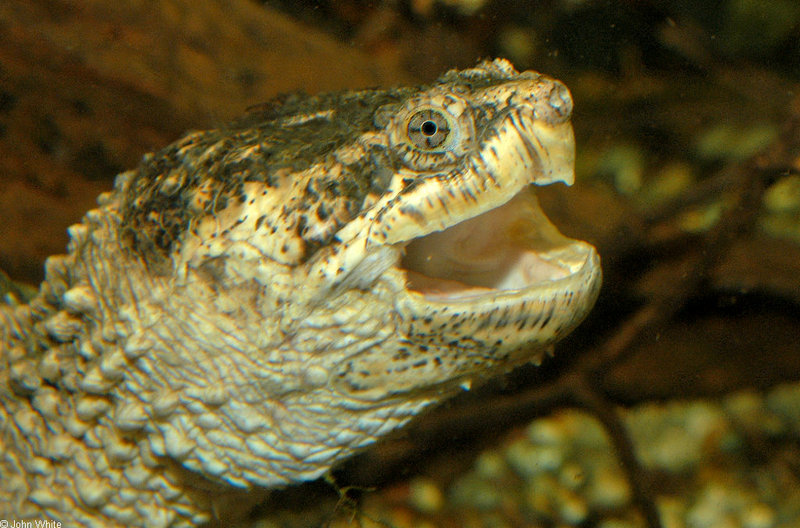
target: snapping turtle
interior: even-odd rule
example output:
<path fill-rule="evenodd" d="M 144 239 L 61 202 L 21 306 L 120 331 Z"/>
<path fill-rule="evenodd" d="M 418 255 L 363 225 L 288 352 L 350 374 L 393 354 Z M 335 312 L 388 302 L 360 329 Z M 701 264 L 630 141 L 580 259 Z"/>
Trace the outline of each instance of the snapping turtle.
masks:
<path fill-rule="evenodd" d="M 533 186 L 573 180 L 572 101 L 561 83 L 534 72 L 517 73 L 506 60 L 494 60 L 466 70 L 448 72 L 432 85 L 281 98 L 218 130 L 191 133 L 117 177 L 115 188 L 70 231 L 69 254 L 48 259 L 45 280 L 31 303 L 0 307 L 0 518 L 60 520 L 66 526 L 189 526 L 209 521 L 226 509 L 232 490 L 264 490 L 318 478 L 340 462 L 403 425 L 424 410 L 479 381 L 541 357 L 547 347 L 576 327 L 594 303 L 600 284 L 599 258 L 591 245 L 562 236 L 539 209 Z"/>

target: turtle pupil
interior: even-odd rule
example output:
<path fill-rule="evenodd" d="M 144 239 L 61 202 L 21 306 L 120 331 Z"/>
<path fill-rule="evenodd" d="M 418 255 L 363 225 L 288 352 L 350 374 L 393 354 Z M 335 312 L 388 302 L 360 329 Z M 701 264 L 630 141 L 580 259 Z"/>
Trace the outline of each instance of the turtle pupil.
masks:
<path fill-rule="evenodd" d="M 438 127 L 434 121 L 428 120 L 423 122 L 421 126 L 421 132 L 426 136 L 430 137 L 436 134 Z"/>
<path fill-rule="evenodd" d="M 427 150 L 435 149 L 444 145 L 449 135 L 450 131 L 448 120 L 446 116 L 440 111 L 433 109 L 422 109 L 413 114 L 408 121 L 406 132 L 408 138 L 413 145 L 419 148 Z"/>

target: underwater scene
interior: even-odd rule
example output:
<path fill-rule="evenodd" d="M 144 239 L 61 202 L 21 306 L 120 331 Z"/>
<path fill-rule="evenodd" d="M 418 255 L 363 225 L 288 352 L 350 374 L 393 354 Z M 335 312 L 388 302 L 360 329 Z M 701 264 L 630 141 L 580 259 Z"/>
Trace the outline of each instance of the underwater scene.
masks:
<path fill-rule="evenodd" d="M 5 0 L 0 6 L 0 519 L 0 526 L 335 528 L 790 528 L 800 526 L 800 3 L 796 0 L 300 0 Z"/>

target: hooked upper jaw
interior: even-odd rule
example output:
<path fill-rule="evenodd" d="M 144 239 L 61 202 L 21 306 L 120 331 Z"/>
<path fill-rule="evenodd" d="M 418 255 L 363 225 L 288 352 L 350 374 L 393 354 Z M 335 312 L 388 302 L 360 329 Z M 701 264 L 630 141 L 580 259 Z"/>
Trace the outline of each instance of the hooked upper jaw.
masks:
<path fill-rule="evenodd" d="M 438 167 L 404 167 L 397 173 L 396 179 L 412 182 L 394 194 L 385 196 L 374 208 L 367 244 L 397 244 L 444 229 L 503 205 L 530 184 L 545 185 L 560 181 L 570 186 L 574 181 L 574 137 L 570 120 L 571 104 L 567 88 L 557 81 L 537 76 L 536 80 L 520 80 L 515 88 L 505 87 L 501 94 L 497 89 L 488 90 L 482 97 L 493 102 L 495 114 L 480 138 L 473 138 L 475 143 L 454 168 L 442 170 Z M 411 110 L 397 115 L 398 124 L 391 130 L 403 129 L 403 120 L 415 117 Z M 390 146 L 400 151 L 404 146 L 394 133 L 390 135 Z M 557 113 L 549 106 L 549 100 L 556 100 L 564 113 Z M 462 109 L 459 119 L 471 111 Z M 509 91 L 518 97 L 508 96 Z"/>

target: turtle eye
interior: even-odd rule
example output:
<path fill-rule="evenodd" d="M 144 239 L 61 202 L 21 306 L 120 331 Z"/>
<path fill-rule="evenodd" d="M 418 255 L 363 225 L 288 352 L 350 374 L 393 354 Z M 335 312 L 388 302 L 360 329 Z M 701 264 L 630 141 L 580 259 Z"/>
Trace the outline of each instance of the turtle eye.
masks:
<path fill-rule="evenodd" d="M 416 112 L 409 118 L 407 128 L 407 135 L 412 144 L 421 149 L 433 149 L 443 144 L 447 139 L 450 133 L 450 123 L 443 113 L 437 110 L 431 109 L 424 109 Z"/>
<path fill-rule="evenodd" d="M 449 90 L 441 89 L 447 93 L 433 91 L 408 100 L 399 108 L 387 106 L 387 112 L 393 112 L 385 127 L 387 131 L 392 155 L 406 166 L 417 171 L 441 170 L 446 167 L 453 166 L 475 147 L 476 141 L 474 119 L 468 102 Z"/>

